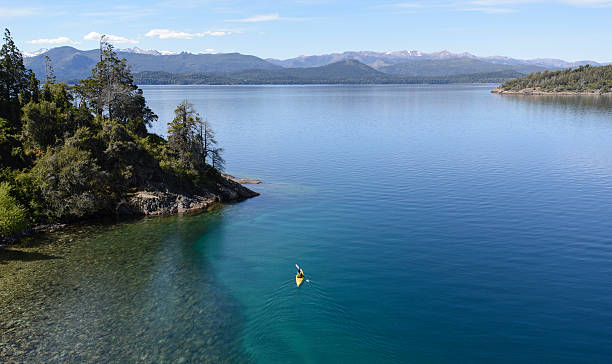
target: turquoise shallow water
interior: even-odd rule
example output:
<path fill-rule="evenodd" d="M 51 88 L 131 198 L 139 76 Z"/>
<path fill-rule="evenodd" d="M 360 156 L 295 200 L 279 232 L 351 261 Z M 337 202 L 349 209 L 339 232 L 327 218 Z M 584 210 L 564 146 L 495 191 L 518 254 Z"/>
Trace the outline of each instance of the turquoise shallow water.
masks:
<path fill-rule="evenodd" d="M 152 129 L 162 134 L 176 104 L 189 99 L 217 131 L 218 140 L 226 148 L 227 170 L 235 175 L 262 179 L 264 183 L 253 187 L 261 196 L 202 215 L 140 221 L 96 229 L 73 238 L 57 252 L 58 299 L 45 297 L 44 315 L 36 314 L 31 327 L 47 326 L 39 351 L 28 358 L 62 362 L 52 353 L 82 345 L 67 360 L 95 360 L 95 354 L 113 361 L 303 363 L 372 363 L 609 362 L 612 357 L 612 219 L 612 99 L 592 97 L 511 97 L 490 94 L 491 85 L 442 86 L 143 86 L 148 102 L 161 119 Z M 294 263 L 301 264 L 310 282 L 295 288 Z"/>
<path fill-rule="evenodd" d="M 606 362 L 612 358 L 612 287 L 609 282 L 612 271 L 612 103 L 609 98 L 511 97 L 489 94 L 490 86 L 455 86 L 145 87 L 145 95 L 162 121 L 170 118 L 173 107 L 182 99 L 189 99 L 217 130 L 219 139 L 226 148 L 227 170 L 241 176 L 261 178 L 266 183 L 255 188 L 262 196 L 222 210 L 223 222 L 197 240 L 198 248 L 214 268 L 218 281 L 226 287 L 243 312 L 242 347 L 255 362 L 349 363 L 400 362 Z M 311 282 L 296 290 L 293 275 L 294 262 L 302 266 Z"/>

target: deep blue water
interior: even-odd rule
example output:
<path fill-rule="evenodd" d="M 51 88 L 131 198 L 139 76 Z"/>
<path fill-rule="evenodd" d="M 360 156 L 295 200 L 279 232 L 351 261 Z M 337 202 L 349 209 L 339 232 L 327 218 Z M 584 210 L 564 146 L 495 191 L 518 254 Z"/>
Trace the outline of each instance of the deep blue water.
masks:
<path fill-rule="evenodd" d="M 233 315 L 241 323 L 234 339 L 245 357 L 259 363 L 283 362 L 307 363 L 610 362 L 612 357 L 612 100 L 595 97 L 520 97 L 492 95 L 490 85 L 456 85 L 444 86 L 142 86 L 150 107 L 161 117 L 152 130 L 163 134 L 176 104 L 188 99 L 215 128 L 219 142 L 226 149 L 227 171 L 238 176 L 259 178 L 265 183 L 253 187 L 262 196 L 227 207 L 213 217 L 192 218 L 186 223 L 199 225 L 206 218 L 207 230 L 183 242 L 184 254 L 195 255 L 208 267 L 205 272 L 238 308 Z M 294 263 L 300 263 L 311 282 L 295 288 Z"/>

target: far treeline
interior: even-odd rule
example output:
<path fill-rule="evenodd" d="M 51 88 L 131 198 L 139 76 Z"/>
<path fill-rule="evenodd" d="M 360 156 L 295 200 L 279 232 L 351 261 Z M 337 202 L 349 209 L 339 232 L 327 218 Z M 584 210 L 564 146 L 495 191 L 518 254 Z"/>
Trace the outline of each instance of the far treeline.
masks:
<path fill-rule="evenodd" d="M 524 74 L 513 70 L 506 70 L 487 72 L 456 75 L 424 77 L 411 77 L 386 74 L 378 71 L 357 61 L 349 60 L 339 62 L 324 66 L 307 68 L 292 68 L 277 70 L 248 70 L 222 74 L 192 73 L 172 73 L 161 71 L 145 71 L 133 74 L 135 82 L 140 85 L 259 85 L 263 84 L 274 85 L 334 84 L 441 84 L 464 83 L 499 83 L 514 78 L 524 76 Z"/>
<path fill-rule="evenodd" d="M 510 91 L 520 91 L 530 89 L 543 92 L 566 92 L 589 93 L 605 93 L 612 92 L 612 65 L 594 67 L 587 65 L 572 69 L 567 69 L 558 71 L 537 73 L 508 81 L 501 85 L 497 90 Z"/>
<path fill-rule="evenodd" d="M 115 214 L 124 199 L 134 191 L 151 189 L 199 192 L 202 186 L 213 186 L 220 176 L 223 160 L 209 124 L 200 118 L 190 103 L 182 102 L 175 110 L 175 118 L 168 123 L 168 140 L 148 132 L 147 127 L 158 118 L 148 107 L 142 92 L 136 85 L 124 59 L 118 59 L 112 46 L 102 38 L 100 42 L 100 59 L 89 77 L 72 86 L 56 81 L 52 68 L 48 61 L 44 85 L 40 84 L 32 71 L 25 68 L 21 52 L 16 47 L 10 33 L 6 29 L 0 55 L 0 238 L 19 232 L 31 225 L 59 221 L 70 221 L 94 216 Z"/>

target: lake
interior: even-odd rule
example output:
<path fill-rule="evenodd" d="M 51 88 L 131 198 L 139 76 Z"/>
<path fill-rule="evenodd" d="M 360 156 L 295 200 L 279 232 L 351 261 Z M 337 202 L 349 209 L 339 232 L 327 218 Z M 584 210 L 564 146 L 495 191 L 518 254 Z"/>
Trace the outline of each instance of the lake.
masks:
<path fill-rule="evenodd" d="M 151 129 L 163 135 L 178 102 L 189 99 L 203 118 L 209 119 L 225 152 L 227 173 L 261 179 L 264 184 L 252 186 L 261 196 L 202 215 L 165 218 L 149 218 L 120 224 L 79 227 L 53 234 L 37 243 L 45 257 L 45 274 L 33 270 L 22 294 L 6 302 L 17 331 L 35 337 L 37 345 L 24 356 L 33 361 L 119 360 L 152 362 L 371 363 L 610 362 L 612 351 L 612 97 L 532 97 L 491 95 L 492 85 L 389 85 L 381 86 L 142 86 L 149 105 L 160 119 Z M 309 282 L 295 288 L 295 264 L 301 265 Z"/>

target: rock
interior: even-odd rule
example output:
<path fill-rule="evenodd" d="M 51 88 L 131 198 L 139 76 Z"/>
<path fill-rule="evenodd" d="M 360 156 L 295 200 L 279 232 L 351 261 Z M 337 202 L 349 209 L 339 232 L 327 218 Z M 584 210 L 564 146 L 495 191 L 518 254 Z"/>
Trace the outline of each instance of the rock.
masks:
<path fill-rule="evenodd" d="M 235 177 L 231 175 L 223 173 L 221 173 L 222 176 L 227 179 L 235 182 L 241 184 L 259 184 L 263 182 L 259 180 L 258 179 L 246 178 L 241 178 Z"/>
<path fill-rule="evenodd" d="M 184 214 L 204 210 L 217 203 L 224 202 L 236 202 L 259 195 L 259 193 L 253 191 L 243 186 L 239 183 L 222 175 L 216 182 L 213 188 L 204 189 L 198 193 L 178 193 L 167 191 L 139 191 L 133 194 L 126 200 L 120 202 L 116 212 L 128 213 L 138 215 L 161 215 Z"/>

